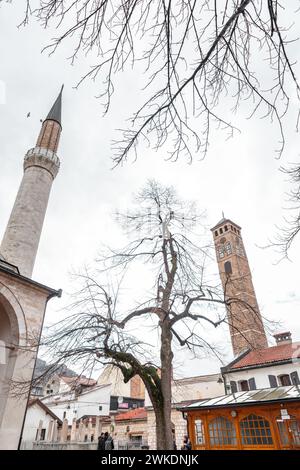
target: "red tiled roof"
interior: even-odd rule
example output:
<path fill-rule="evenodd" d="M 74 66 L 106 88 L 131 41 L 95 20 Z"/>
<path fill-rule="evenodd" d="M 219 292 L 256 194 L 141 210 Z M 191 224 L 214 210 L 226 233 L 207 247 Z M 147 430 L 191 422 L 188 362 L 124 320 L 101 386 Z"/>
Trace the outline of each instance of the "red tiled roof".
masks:
<path fill-rule="evenodd" d="M 136 408 L 123 413 L 119 413 L 115 418 L 116 421 L 126 420 L 141 419 L 146 419 L 147 415 L 147 412 L 145 408 Z"/>
<path fill-rule="evenodd" d="M 251 351 L 238 361 L 230 367 L 232 369 L 236 369 L 240 368 L 279 362 L 300 358 L 300 342 L 296 342 L 294 343 L 282 344 L 258 350 Z"/>

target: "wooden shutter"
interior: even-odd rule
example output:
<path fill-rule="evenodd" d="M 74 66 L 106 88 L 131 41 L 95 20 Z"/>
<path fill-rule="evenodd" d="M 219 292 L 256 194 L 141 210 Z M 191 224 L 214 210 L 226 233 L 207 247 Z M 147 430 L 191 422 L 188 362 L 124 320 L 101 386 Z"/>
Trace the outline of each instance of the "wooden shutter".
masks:
<path fill-rule="evenodd" d="M 250 378 L 248 382 L 249 384 L 249 388 L 250 390 L 254 390 L 256 389 L 256 385 L 255 380 L 254 378 Z"/>
<path fill-rule="evenodd" d="M 276 376 L 272 375 L 268 375 L 270 386 L 272 388 L 276 388 L 278 386 Z"/>
<path fill-rule="evenodd" d="M 299 385 L 300 383 L 298 373 L 299 372 L 295 371 L 290 374 L 290 376 L 292 385 Z"/>
<path fill-rule="evenodd" d="M 236 393 L 237 391 L 237 385 L 235 381 L 230 381 L 231 391 L 232 393 Z"/>

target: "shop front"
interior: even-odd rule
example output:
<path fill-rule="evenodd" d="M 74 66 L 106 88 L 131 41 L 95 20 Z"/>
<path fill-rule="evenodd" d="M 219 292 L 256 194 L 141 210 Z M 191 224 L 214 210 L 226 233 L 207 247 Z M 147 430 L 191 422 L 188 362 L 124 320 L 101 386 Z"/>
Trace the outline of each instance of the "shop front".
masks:
<path fill-rule="evenodd" d="M 193 450 L 300 450 L 300 389 L 291 386 L 271 389 L 255 390 L 227 395 L 195 403 L 181 409 L 188 422 L 189 435 Z"/>

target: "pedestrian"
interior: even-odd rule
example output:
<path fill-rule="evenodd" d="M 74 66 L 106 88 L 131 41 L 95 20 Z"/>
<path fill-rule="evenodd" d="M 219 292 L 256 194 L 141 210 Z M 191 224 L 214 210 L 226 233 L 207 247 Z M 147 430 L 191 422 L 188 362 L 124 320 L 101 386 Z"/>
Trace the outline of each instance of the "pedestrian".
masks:
<path fill-rule="evenodd" d="M 105 442 L 105 450 L 113 450 L 114 448 L 114 442 L 112 436 L 108 434 L 108 436 Z"/>
<path fill-rule="evenodd" d="M 98 438 L 98 443 L 97 450 L 105 450 L 105 436 L 103 432 L 102 432 L 100 436 Z"/>
<path fill-rule="evenodd" d="M 176 440 L 175 436 L 175 432 L 173 431 L 172 430 L 173 445 L 173 450 L 177 450 Z"/>
<path fill-rule="evenodd" d="M 191 442 L 188 436 L 186 435 L 185 434 L 183 442 L 183 446 L 182 446 L 181 450 L 185 450 L 190 451 L 192 448 Z"/>

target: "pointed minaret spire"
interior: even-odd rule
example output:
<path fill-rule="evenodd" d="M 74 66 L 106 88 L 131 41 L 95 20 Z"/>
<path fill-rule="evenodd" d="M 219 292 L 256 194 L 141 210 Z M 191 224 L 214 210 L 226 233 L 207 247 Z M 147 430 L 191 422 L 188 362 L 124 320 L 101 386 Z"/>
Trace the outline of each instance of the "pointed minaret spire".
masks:
<path fill-rule="evenodd" d="M 60 92 L 57 98 L 47 116 L 45 120 L 49 120 L 58 122 L 61 126 L 61 118 L 62 98 L 62 94 L 64 86 L 64 83 L 61 88 Z"/>
<path fill-rule="evenodd" d="M 39 147 L 51 150 L 51 151 L 56 152 L 58 148 L 59 141 L 62 128 L 61 123 L 62 94 L 63 89 L 64 85 L 62 85 L 60 92 L 57 98 L 47 116 L 43 123 L 37 142 L 36 146 Z"/>
<path fill-rule="evenodd" d="M 60 161 L 56 154 L 62 129 L 61 120 L 62 87 L 58 96 L 46 118 L 43 122 L 41 130 L 35 147 L 29 150 L 25 156 L 24 163 L 24 175 L 10 217 L 0 248 L 0 255 L 9 263 L 18 267 L 20 274 L 27 277 L 31 277 L 34 265 L 51 188 L 54 179 L 59 171 Z"/>

